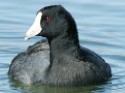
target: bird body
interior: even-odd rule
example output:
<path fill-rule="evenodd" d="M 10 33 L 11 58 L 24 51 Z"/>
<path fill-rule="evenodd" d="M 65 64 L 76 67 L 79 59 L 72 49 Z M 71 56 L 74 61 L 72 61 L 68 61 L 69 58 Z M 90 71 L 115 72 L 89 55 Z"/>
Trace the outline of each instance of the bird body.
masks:
<path fill-rule="evenodd" d="M 42 41 L 35 44 L 27 49 L 27 51 L 19 54 L 14 58 L 10 66 L 9 71 L 9 76 L 14 79 L 25 84 L 37 84 L 41 85 L 60 86 L 75 86 L 92 84 L 97 83 L 101 83 L 106 81 L 112 76 L 111 73 L 111 69 L 108 63 L 106 63 L 104 59 L 102 59 L 99 55 L 92 51 L 84 47 L 81 47 L 79 43 L 77 27 L 75 22 L 73 18 L 69 12 L 60 5 L 54 5 L 52 6 L 48 6 L 41 9 L 38 12 L 34 23 L 28 31 L 25 38 L 27 41 L 27 39 L 37 35 L 38 36 L 42 36 L 47 38 L 47 41 Z"/>

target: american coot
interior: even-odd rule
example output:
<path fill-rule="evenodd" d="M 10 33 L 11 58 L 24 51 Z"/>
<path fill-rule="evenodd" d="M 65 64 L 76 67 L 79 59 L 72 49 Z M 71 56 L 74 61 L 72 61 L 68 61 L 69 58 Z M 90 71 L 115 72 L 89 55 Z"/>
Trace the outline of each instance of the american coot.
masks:
<path fill-rule="evenodd" d="M 78 34 L 76 24 L 70 13 L 60 5 L 51 5 L 53 6 L 48 6 L 41 9 L 38 12 L 34 23 L 28 31 L 25 38 L 26 39 L 30 38 L 34 36 L 42 36 L 47 38 L 47 42 L 46 40 L 40 41 L 35 44 L 27 49 L 27 51 L 19 54 L 13 59 L 11 65 L 10 65 L 8 74 L 13 79 L 28 85 L 33 84 L 45 85 L 56 86 L 73 86 L 86 85 L 96 83 L 101 83 L 108 80 L 112 75 L 111 74 L 111 69 L 109 65 L 98 55 L 92 51 L 79 45 Z"/>

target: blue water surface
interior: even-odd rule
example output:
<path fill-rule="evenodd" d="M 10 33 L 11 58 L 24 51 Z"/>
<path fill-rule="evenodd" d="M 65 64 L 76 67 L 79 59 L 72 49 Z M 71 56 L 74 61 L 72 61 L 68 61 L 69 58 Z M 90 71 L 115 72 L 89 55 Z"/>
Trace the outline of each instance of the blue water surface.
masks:
<path fill-rule="evenodd" d="M 2 0 L 0 3 L 0 93 L 125 93 L 125 39 L 125 0 L 80 0 L 82 1 L 74 0 Z M 72 14 L 75 19 L 79 33 L 80 44 L 94 51 L 103 57 L 106 61 L 111 66 L 113 75 L 111 79 L 107 82 L 105 84 L 88 86 L 84 87 L 74 87 L 76 88 L 69 87 L 65 88 L 41 86 L 24 86 L 17 83 L 13 83 L 8 77 L 7 73 L 12 59 L 19 53 L 26 50 L 28 46 L 33 44 L 39 40 L 43 38 L 39 37 L 35 37 L 32 39 L 26 42 L 24 40 L 25 33 L 33 22 L 37 11 L 44 6 L 52 5 L 54 4 L 60 4 L 63 6 Z"/>

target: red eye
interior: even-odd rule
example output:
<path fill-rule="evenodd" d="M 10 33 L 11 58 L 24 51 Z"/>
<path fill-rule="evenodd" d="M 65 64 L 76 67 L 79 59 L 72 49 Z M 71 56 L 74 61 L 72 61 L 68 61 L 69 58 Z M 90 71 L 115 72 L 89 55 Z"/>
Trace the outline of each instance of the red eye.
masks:
<path fill-rule="evenodd" d="M 47 22 L 50 22 L 51 20 L 50 16 L 49 18 L 48 16 L 46 19 Z"/>

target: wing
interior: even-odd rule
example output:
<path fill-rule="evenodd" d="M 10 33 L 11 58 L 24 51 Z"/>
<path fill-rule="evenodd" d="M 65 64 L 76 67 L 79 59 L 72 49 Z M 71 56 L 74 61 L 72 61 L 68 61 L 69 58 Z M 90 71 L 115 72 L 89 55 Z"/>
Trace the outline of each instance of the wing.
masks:
<path fill-rule="evenodd" d="M 43 75 L 45 70 L 49 64 L 49 48 L 48 44 L 46 40 L 41 40 L 43 41 L 40 41 L 29 47 L 28 47 L 27 51 L 20 53 L 13 59 L 9 68 L 8 74 L 9 76 L 14 78 L 14 79 L 24 83 L 26 84 L 30 84 L 30 83 L 39 81 L 39 79 L 43 79 L 41 78 L 45 76 Z"/>

